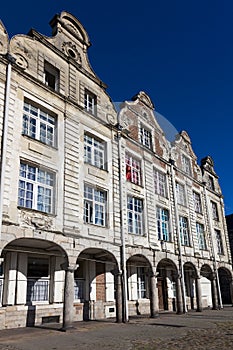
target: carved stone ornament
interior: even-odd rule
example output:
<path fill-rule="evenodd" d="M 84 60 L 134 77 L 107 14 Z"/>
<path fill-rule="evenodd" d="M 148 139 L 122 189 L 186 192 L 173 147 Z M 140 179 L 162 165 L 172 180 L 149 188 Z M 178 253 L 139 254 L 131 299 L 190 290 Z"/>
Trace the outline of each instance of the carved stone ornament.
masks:
<path fill-rule="evenodd" d="M 72 58 L 80 64 L 82 63 L 81 58 L 81 56 L 76 47 L 76 45 L 71 42 L 63 42 L 62 47 L 63 52 L 68 56 Z"/>
<path fill-rule="evenodd" d="M 107 114 L 106 118 L 108 123 L 112 125 L 115 125 L 116 123 L 116 118 L 111 114 Z"/>
<path fill-rule="evenodd" d="M 25 224 L 29 226 L 33 226 L 37 229 L 51 229 L 51 228 L 53 224 L 53 219 L 42 214 L 36 213 L 26 212 L 22 212 L 21 219 L 23 224 Z"/>
<path fill-rule="evenodd" d="M 21 51 L 23 55 L 24 58 L 25 56 L 30 59 L 33 58 L 33 55 L 31 51 L 23 45 L 23 43 L 19 40 L 15 43 L 15 47 L 17 51 Z"/>
<path fill-rule="evenodd" d="M 20 67 L 23 69 L 29 68 L 28 67 L 28 62 L 22 55 L 18 54 L 15 55 L 16 60 L 15 63 Z"/>

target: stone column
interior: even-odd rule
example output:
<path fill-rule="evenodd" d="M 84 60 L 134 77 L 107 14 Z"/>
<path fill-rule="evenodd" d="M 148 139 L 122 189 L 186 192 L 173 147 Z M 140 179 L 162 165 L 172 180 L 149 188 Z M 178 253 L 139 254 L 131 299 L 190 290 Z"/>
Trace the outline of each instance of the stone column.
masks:
<path fill-rule="evenodd" d="M 197 312 L 201 312 L 203 311 L 202 302 L 202 293 L 201 289 L 200 276 L 197 276 L 195 280 L 196 297 L 196 302 L 197 306 L 196 310 Z"/>
<path fill-rule="evenodd" d="M 150 316 L 151 318 L 155 318 L 159 316 L 159 305 L 158 294 L 157 281 L 156 274 L 155 274 L 152 272 L 150 276 Z"/>
<path fill-rule="evenodd" d="M 77 269 L 78 265 L 68 266 L 64 266 L 63 264 L 63 268 L 65 269 L 65 281 L 64 292 L 63 313 L 63 322 L 62 331 L 66 331 L 67 329 L 72 328 L 73 319 L 74 305 L 73 307 L 74 301 L 74 271 Z"/>
<path fill-rule="evenodd" d="M 122 298 L 122 275 L 119 271 L 114 273 L 115 284 L 116 292 L 116 322 L 118 323 L 122 323 L 123 321 L 123 315 Z"/>
<path fill-rule="evenodd" d="M 218 308 L 218 297 L 217 290 L 216 279 L 216 275 L 217 274 L 213 273 L 211 275 L 211 287 L 212 301 L 212 305 L 213 303 L 212 308 L 213 310 L 217 310 Z"/>
<path fill-rule="evenodd" d="M 177 275 L 176 282 L 176 291 L 177 307 L 177 312 L 175 313 L 180 314 L 184 313 L 183 312 L 183 304 L 182 299 L 181 282 L 181 276 L 179 275 Z"/>

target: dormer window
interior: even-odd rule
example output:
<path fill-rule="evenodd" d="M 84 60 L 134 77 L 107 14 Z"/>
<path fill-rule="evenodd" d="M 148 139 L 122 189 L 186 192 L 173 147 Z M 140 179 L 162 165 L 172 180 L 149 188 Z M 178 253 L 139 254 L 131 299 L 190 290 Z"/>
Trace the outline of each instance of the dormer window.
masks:
<path fill-rule="evenodd" d="M 58 91 L 59 89 L 59 79 L 60 73 L 58 69 L 57 68 L 46 61 L 44 63 L 44 81 L 45 85 L 49 87 L 55 91 Z"/>
<path fill-rule="evenodd" d="M 142 145 L 150 149 L 152 149 L 152 135 L 150 131 L 148 129 L 144 128 L 145 127 L 141 125 L 140 130 L 140 141 Z"/>
<path fill-rule="evenodd" d="M 207 182 L 207 186 L 210 190 L 214 191 L 215 187 L 214 189 L 214 180 L 212 176 L 208 176 Z"/>
<path fill-rule="evenodd" d="M 85 90 L 84 101 L 84 107 L 87 112 L 93 115 L 96 115 L 97 111 L 97 96 L 89 91 L 87 90 Z"/>
<path fill-rule="evenodd" d="M 182 169 L 187 175 L 191 175 L 191 168 L 190 159 L 184 155 L 182 155 Z"/>

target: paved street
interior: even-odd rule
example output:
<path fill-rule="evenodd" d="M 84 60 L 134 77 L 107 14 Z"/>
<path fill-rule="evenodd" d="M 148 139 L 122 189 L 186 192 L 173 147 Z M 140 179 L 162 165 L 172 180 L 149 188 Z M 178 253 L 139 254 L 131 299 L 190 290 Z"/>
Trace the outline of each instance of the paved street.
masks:
<path fill-rule="evenodd" d="M 125 324 L 117 324 L 112 321 L 99 321 L 79 322 L 74 324 L 74 328 L 64 333 L 60 331 L 57 325 L 9 330 L 0 331 L 0 350 L 59 350 L 63 349 L 70 350 L 78 349 L 85 350 L 102 350 L 107 349 L 128 350 L 132 349 L 137 350 L 150 350 L 157 349 L 164 350 L 168 349 L 175 350 L 187 350 L 191 349 L 204 350 L 225 350 L 233 349 L 233 307 L 226 307 L 221 310 L 206 310 L 202 313 L 190 312 L 184 315 L 179 315 L 167 313 L 160 314 L 159 318 L 154 319 L 146 318 L 131 318 L 129 323 Z"/>

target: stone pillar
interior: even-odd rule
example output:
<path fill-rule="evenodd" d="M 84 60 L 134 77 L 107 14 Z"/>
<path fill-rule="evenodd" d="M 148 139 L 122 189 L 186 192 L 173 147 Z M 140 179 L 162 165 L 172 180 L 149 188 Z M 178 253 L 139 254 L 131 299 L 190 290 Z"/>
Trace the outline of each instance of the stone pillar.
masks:
<path fill-rule="evenodd" d="M 213 310 L 217 310 L 218 308 L 218 299 L 217 288 L 216 279 L 216 275 L 217 274 L 213 273 L 211 275 L 211 286 L 212 302 L 212 308 Z"/>
<path fill-rule="evenodd" d="M 182 299 L 181 282 L 181 276 L 179 275 L 177 275 L 176 282 L 176 291 L 177 307 L 177 312 L 175 313 L 180 314 L 184 313 L 183 312 L 183 304 Z"/>
<path fill-rule="evenodd" d="M 123 315 L 122 298 L 122 275 L 120 272 L 116 272 L 114 275 L 115 280 L 116 296 L 116 322 L 118 323 L 122 323 L 123 321 Z"/>
<path fill-rule="evenodd" d="M 196 310 L 197 312 L 201 312 L 203 311 L 202 302 L 202 293 L 201 289 L 200 276 L 197 276 L 195 280 L 196 297 L 196 302 L 197 306 Z"/>
<path fill-rule="evenodd" d="M 74 271 L 77 269 L 78 265 L 68 266 L 64 266 L 63 264 L 63 268 L 65 269 L 65 281 L 64 292 L 63 313 L 63 322 L 62 331 L 66 331 L 67 329 L 72 328 L 73 319 L 74 305 L 73 307 L 74 301 Z"/>
<path fill-rule="evenodd" d="M 150 316 L 151 318 L 155 318 L 159 316 L 159 304 L 158 295 L 157 280 L 156 276 L 152 271 L 152 274 L 150 276 Z"/>

